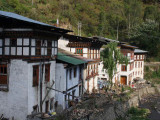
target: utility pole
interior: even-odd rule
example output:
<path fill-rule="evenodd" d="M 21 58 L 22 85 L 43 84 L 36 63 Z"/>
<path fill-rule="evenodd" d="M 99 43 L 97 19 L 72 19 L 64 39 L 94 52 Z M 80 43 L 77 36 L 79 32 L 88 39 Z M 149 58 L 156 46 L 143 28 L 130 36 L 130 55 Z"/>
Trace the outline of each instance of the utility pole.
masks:
<path fill-rule="evenodd" d="M 82 23 L 80 22 L 78 22 L 78 36 L 81 36 L 81 31 Z"/>
<path fill-rule="evenodd" d="M 40 67 L 40 108 L 41 115 L 42 117 L 42 112 L 43 108 L 42 110 L 43 103 L 42 98 L 42 89 L 43 77 L 43 73 L 44 69 L 41 68 L 44 67 L 44 57 L 42 55 L 45 55 L 45 51 L 46 47 L 47 47 L 45 41 L 41 41 L 43 42 L 42 45 L 43 47 L 44 45 L 43 52 L 44 52 L 41 56 Z"/>

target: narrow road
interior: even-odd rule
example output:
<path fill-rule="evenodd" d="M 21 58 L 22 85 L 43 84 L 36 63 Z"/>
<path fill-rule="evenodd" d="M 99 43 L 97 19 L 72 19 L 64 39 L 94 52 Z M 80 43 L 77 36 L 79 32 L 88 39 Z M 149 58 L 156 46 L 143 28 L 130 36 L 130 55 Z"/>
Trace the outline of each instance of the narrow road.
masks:
<path fill-rule="evenodd" d="M 158 95 L 150 95 L 146 97 L 143 98 L 140 105 L 140 108 L 145 108 L 150 109 L 150 113 L 151 112 L 148 117 L 148 119 L 153 120 L 160 120 L 160 94 L 156 94 Z"/>

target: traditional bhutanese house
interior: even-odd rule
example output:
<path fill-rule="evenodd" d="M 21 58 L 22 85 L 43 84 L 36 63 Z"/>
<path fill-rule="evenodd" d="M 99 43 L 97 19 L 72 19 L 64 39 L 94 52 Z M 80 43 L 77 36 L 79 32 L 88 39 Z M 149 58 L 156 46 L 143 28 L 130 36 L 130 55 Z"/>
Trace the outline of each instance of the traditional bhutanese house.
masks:
<path fill-rule="evenodd" d="M 100 61 L 100 49 L 103 44 L 103 42 L 98 39 L 83 37 L 80 36 L 68 35 L 69 34 L 65 35 L 60 39 L 58 44 L 60 48 L 64 49 L 73 53 L 76 54 L 80 55 L 86 58 L 94 60 L 95 61 L 89 62 L 88 61 L 87 67 L 84 71 L 84 81 L 83 83 L 84 87 L 84 91 L 86 91 L 90 93 L 96 89 L 97 89 L 97 81 L 98 69 L 98 65 Z"/>
<path fill-rule="evenodd" d="M 51 88 L 55 88 L 55 71 L 56 63 L 55 58 L 57 55 L 58 39 L 65 33 L 70 32 L 67 30 L 59 28 L 24 17 L 17 14 L 8 12 L 0 11 L 0 71 L 0 116 L 3 114 L 4 117 L 11 119 L 22 120 L 26 120 L 27 115 L 34 113 L 41 112 L 45 113 L 50 111 L 51 112 L 55 110 L 54 106 L 55 100 L 55 91 L 50 91 L 47 87 Z"/>
<path fill-rule="evenodd" d="M 148 52 L 143 50 L 137 49 L 135 49 L 134 52 L 134 72 L 133 77 L 136 78 L 142 78 L 143 80 L 144 74 L 144 62 L 145 56 L 147 53 Z"/>
<path fill-rule="evenodd" d="M 107 81 L 109 80 L 109 76 L 106 69 L 102 66 L 104 66 L 103 62 L 103 58 L 102 58 L 100 63 L 99 61 L 98 70 L 98 84 L 99 88 L 102 88 L 102 86 L 107 85 L 106 82 Z M 114 73 L 114 75 L 112 81 L 114 84 L 118 84 L 119 78 L 120 66 L 118 62 L 117 67 L 117 69 Z M 110 39 L 109 38 L 99 37 L 94 37 L 95 39 L 99 39 L 99 41 L 101 41 L 106 45 L 111 42 L 116 42 L 118 45 L 119 41 Z M 105 48 L 101 48 L 100 51 L 102 52 L 104 49 Z M 119 47 L 116 49 L 121 49 Z"/>
<path fill-rule="evenodd" d="M 122 54 L 127 57 L 129 61 L 128 60 L 128 65 L 122 64 L 120 64 L 121 71 L 120 74 L 120 84 L 125 85 L 131 85 L 132 81 L 133 83 L 134 68 L 134 51 L 137 47 L 125 44 L 121 44 L 120 47 L 121 47 L 120 49 Z"/>
<path fill-rule="evenodd" d="M 78 102 L 83 92 L 83 71 L 85 68 L 87 64 L 90 60 L 83 57 L 81 57 L 70 52 L 68 52 L 64 50 L 59 48 L 58 50 L 58 54 L 56 64 L 56 74 L 55 87 L 57 91 L 56 94 L 56 99 L 55 99 L 57 104 L 56 107 L 56 112 L 58 113 L 65 109 L 70 107 L 72 104 L 73 103 Z"/>

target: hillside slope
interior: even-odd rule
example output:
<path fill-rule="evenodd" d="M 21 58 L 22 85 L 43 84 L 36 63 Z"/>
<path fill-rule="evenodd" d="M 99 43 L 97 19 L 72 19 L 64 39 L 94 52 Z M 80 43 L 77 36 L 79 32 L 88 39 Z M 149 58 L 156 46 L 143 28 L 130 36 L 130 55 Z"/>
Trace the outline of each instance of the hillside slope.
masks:
<path fill-rule="evenodd" d="M 55 25 L 58 18 L 60 27 L 74 30 L 74 34 L 78 36 L 78 24 L 81 25 L 82 36 L 88 36 L 86 37 L 95 36 L 102 36 L 114 39 L 122 40 L 126 40 L 135 44 L 135 45 L 142 46 L 140 43 L 134 41 L 139 41 L 139 36 L 134 39 L 135 29 L 138 25 L 139 26 L 148 20 L 154 21 L 156 26 L 159 25 L 158 29 L 154 29 L 154 33 L 158 31 L 158 36 L 160 30 L 160 4 L 159 0 L 0 0 L 0 10 L 8 11 L 17 13 L 30 18 L 50 24 Z M 160 44 L 160 40 L 156 38 L 160 36 L 154 38 L 158 45 Z M 150 50 L 148 48 L 144 47 L 146 50 Z"/>

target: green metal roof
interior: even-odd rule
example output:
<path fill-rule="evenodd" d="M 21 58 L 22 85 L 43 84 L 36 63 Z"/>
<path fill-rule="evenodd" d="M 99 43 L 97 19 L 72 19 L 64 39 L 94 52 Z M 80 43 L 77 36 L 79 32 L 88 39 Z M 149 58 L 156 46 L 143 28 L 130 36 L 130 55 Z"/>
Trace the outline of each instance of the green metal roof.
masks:
<path fill-rule="evenodd" d="M 87 63 L 87 62 L 73 57 L 67 55 L 59 52 L 58 53 L 57 59 L 70 64 L 77 65 Z"/>

